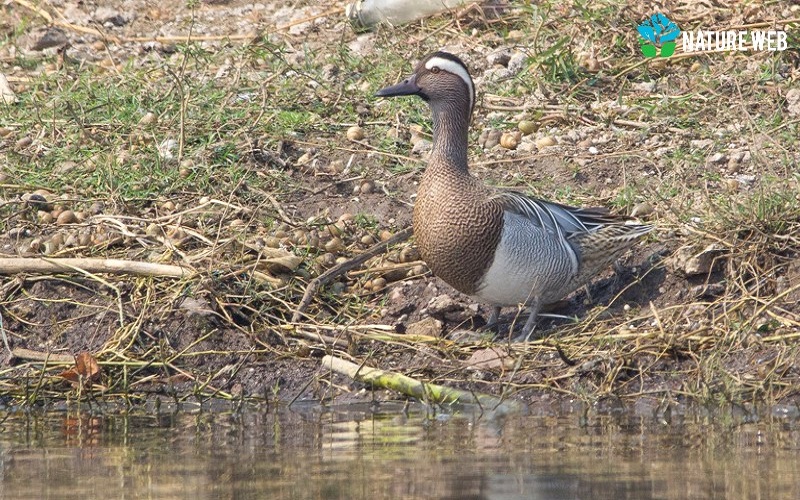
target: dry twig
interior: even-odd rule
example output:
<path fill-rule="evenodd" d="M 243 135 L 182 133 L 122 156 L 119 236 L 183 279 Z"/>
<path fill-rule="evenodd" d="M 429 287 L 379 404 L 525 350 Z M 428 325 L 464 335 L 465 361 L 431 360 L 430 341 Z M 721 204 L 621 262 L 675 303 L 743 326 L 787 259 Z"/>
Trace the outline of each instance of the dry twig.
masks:
<path fill-rule="evenodd" d="M 379 242 L 368 249 L 364 252 L 349 260 L 330 269 L 310 282 L 306 288 L 304 295 L 292 317 L 292 322 L 298 322 L 305 311 L 320 288 L 334 278 L 343 274 L 359 266 L 371 258 L 385 251 L 390 246 L 407 240 L 413 232 L 410 227 L 398 232 L 386 241 Z"/>
<path fill-rule="evenodd" d="M 487 410 L 503 414 L 527 414 L 527 407 L 524 403 L 514 400 L 506 400 L 491 395 L 466 391 L 454 388 L 421 382 L 415 379 L 398 373 L 385 371 L 356 364 L 327 354 L 322 360 L 322 365 L 338 373 L 346 375 L 352 379 L 379 387 L 394 390 L 414 398 L 427 402 L 443 404 L 476 404 Z"/>
<path fill-rule="evenodd" d="M 11 275 L 21 273 L 75 273 L 79 270 L 90 273 L 103 273 L 142 276 L 183 278 L 194 274 L 194 270 L 178 266 L 172 265 L 114 259 L 82 258 L 0 258 L 0 275 Z"/>

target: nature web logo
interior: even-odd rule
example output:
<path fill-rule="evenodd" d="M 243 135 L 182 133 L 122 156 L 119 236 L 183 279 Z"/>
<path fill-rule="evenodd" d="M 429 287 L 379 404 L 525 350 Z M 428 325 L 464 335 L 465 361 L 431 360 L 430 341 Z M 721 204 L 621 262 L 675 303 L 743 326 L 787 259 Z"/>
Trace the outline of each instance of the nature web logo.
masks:
<path fill-rule="evenodd" d="M 677 25 L 664 15 L 665 14 L 657 13 L 645 20 L 636 28 L 642 38 L 640 42 L 643 55 L 648 58 L 652 58 L 659 55 L 658 47 L 660 47 L 660 57 L 669 57 L 674 53 L 676 46 L 675 40 L 680 36 L 681 32 Z"/>

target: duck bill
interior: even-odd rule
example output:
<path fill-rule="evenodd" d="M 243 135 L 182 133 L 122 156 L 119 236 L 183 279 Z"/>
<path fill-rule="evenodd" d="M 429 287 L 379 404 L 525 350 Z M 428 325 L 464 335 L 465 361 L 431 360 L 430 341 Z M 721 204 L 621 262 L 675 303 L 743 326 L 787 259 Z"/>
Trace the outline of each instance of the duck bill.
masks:
<path fill-rule="evenodd" d="M 388 97 L 399 96 L 416 95 L 422 90 L 416 83 L 416 75 L 411 75 L 401 83 L 381 89 L 375 93 L 375 97 Z"/>

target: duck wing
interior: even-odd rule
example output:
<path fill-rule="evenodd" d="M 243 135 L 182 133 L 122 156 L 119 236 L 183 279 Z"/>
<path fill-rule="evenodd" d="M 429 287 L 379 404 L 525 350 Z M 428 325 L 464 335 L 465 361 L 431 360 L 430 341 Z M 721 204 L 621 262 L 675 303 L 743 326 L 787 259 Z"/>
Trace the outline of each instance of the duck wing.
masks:
<path fill-rule="evenodd" d="M 560 238 L 565 238 L 574 233 L 591 233 L 603 227 L 614 224 L 622 224 L 630 218 L 613 214 L 603 207 L 580 208 L 535 198 L 513 191 L 503 191 L 490 196 L 489 201 L 500 205 L 504 210 L 516 213 L 525 217 L 535 224 Z"/>

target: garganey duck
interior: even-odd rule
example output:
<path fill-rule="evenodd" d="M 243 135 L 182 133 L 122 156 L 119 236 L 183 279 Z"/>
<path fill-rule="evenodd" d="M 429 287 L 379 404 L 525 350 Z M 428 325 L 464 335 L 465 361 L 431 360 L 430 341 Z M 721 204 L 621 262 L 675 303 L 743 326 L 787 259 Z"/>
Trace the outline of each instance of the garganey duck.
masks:
<path fill-rule="evenodd" d="M 611 264 L 640 238 L 654 228 L 650 225 L 626 223 L 627 218 L 613 215 L 603 208 L 577 208 L 535 198 L 517 192 L 492 189 L 470 174 L 468 167 L 468 130 L 475 101 L 475 89 L 467 68 L 459 58 L 446 52 L 435 52 L 424 58 L 409 77 L 400 83 L 377 91 L 377 97 L 417 95 L 429 104 L 433 118 L 433 143 L 428 165 L 422 176 L 413 213 L 413 230 L 421 256 L 434 274 L 456 289 L 494 307 L 487 323 L 496 324 L 502 306 L 526 306 L 530 314 L 520 336 L 529 339 L 535 327 L 537 315 L 542 306 L 556 302 L 586 283 Z"/>

